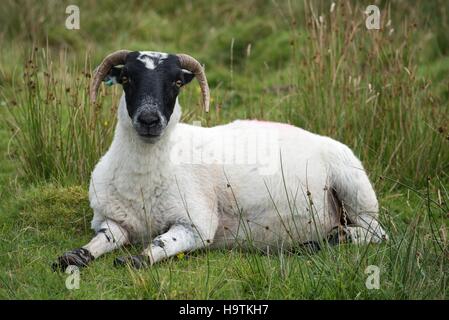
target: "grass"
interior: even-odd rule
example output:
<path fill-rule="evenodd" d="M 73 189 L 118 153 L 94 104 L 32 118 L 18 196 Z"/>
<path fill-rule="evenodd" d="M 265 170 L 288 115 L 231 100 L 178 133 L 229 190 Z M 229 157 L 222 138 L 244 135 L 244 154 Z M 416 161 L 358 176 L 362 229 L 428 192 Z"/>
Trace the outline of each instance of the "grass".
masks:
<path fill-rule="evenodd" d="M 127 3 L 79 1 L 82 29 L 73 32 L 64 28 L 65 4 L 49 0 L 39 6 L 27 1 L 4 1 L 0 9 L 0 18 L 4 26 L 0 40 L 9 44 L 0 48 L 0 112 L 4 120 L 0 122 L 0 281 L 0 298 L 113 299 L 230 299 L 447 299 L 448 250 L 447 225 L 449 210 L 449 81 L 446 75 L 449 54 L 448 9 L 445 1 L 419 2 L 411 8 L 402 2 L 380 2 L 382 30 L 369 32 L 364 26 L 363 4 L 339 0 L 331 13 L 331 2 L 226 1 L 212 2 L 200 0 L 193 2 Z M 201 112 L 198 88 L 194 84 L 185 89 L 180 98 L 184 110 L 183 121 L 200 120 L 207 127 L 240 118 L 253 118 L 287 122 L 317 133 L 330 136 L 349 145 L 362 160 L 375 186 L 381 205 L 381 218 L 392 240 L 380 246 L 351 246 L 326 247 L 317 253 L 263 255 L 239 250 L 197 252 L 178 256 L 144 271 L 112 268 L 112 260 L 124 252 L 115 252 L 100 259 L 81 272 L 80 290 L 66 290 L 66 274 L 53 273 L 49 265 L 62 251 L 85 244 L 92 236 L 89 226 L 92 215 L 87 198 L 87 186 L 91 170 L 111 142 L 115 121 L 115 108 L 120 92 L 118 88 L 103 90 L 98 107 L 87 102 L 87 88 L 91 71 L 105 54 L 119 48 L 187 52 L 205 63 L 212 92 L 212 111 L 208 115 Z M 381 268 L 380 290 L 368 290 L 365 286 L 367 275 L 363 272 L 371 264 Z M 136 254 L 141 248 L 125 248 Z"/>
<path fill-rule="evenodd" d="M 388 207 L 381 210 L 392 221 L 387 223 L 392 241 L 384 245 L 363 247 L 347 245 L 326 248 L 315 254 L 304 253 L 300 255 L 286 252 L 276 255 L 264 255 L 236 250 L 230 251 L 202 251 L 178 256 L 146 270 L 116 269 L 112 267 L 113 258 L 125 254 L 122 250 L 95 261 L 90 267 L 82 271 L 79 290 L 67 290 L 65 286 L 66 274 L 52 273 L 49 262 L 64 248 L 81 245 L 90 239 L 91 234 L 88 227 L 90 212 L 84 190 L 78 187 L 62 188 L 49 185 L 28 190 L 11 205 L 8 212 L 17 212 L 6 217 L 2 234 L 9 236 L 8 241 L 2 241 L 1 250 L 6 253 L 2 258 L 6 272 L 1 275 L 1 287 L 0 294 L 2 298 L 80 298 L 119 299 L 125 298 L 140 299 L 225 299 L 229 298 L 248 299 L 386 299 L 398 299 L 447 298 L 447 245 L 438 231 L 436 240 L 430 226 L 439 226 L 445 218 L 435 211 L 432 219 L 427 208 L 426 199 L 413 194 L 397 193 L 388 201 L 381 199 L 383 203 L 388 202 Z M 381 267 L 380 290 L 367 290 L 365 286 L 366 277 L 365 270 L 370 264 Z M 125 248 L 135 254 L 140 248 Z"/>

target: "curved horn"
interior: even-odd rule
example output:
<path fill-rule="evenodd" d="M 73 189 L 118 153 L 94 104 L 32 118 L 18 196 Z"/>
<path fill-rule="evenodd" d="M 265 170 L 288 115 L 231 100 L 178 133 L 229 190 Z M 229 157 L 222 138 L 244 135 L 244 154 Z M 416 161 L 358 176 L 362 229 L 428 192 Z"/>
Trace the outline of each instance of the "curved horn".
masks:
<path fill-rule="evenodd" d="M 101 64 L 95 69 L 93 77 L 91 82 L 90 89 L 90 99 L 92 103 L 95 103 L 98 89 L 101 83 L 112 67 L 117 65 L 124 64 L 127 56 L 130 51 L 128 50 L 119 50 L 112 53 L 105 57 Z"/>
<path fill-rule="evenodd" d="M 194 58 L 186 54 L 176 54 L 179 60 L 182 68 L 190 71 L 194 74 L 197 79 L 201 89 L 203 101 L 204 108 L 206 112 L 209 112 L 210 97 L 210 93 L 208 84 L 204 69 L 198 61 Z"/>

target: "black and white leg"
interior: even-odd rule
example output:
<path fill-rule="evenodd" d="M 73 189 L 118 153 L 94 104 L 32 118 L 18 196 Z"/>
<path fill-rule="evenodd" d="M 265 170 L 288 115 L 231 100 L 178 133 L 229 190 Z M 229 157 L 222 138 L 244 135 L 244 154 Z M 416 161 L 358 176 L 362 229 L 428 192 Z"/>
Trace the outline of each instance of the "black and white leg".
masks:
<path fill-rule="evenodd" d="M 388 236 L 376 218 L 369 214 L 362 213 L 356 217 L 354 222 L 356 226 L 348 226 L 347 230 L 353 243 L 363 244 L 372 243 L 380 243 L 388 240 Z"/>
<path fill-rule="evenodd" d="M 189 251 L 208 246 L 212 241 L 212 239 L 205 239 L 200 236 L 197 230 L 193 227 L 180 224 L 175 224 L 167 232 L 153 239 L 152 243 L 145 249 L 141 255 L 137 256 L 128 256 L 117 258 L 114 263 L 116 266 L 125 265 L 129 265 L 136 268 L 140 268 L 149 266 L 161 260 L 175 255 L 179 253 Z"/>
<path fill-rule="evenodd" d="M 127 231 L 112 220 L 105 220 L 100 226 L 94 238 L 89 243 L 82 247 L 64 253 L 62 256 L 58 257 L 56 262 L 52 266 L 53 270 L 65 270 L 70 265 L 74 265 L 80 267 L 85 267 L 92 261 L 102 255 L 118 248 L 128 243 L 129 240 Z"/>
<path fill-rule="evenodd" d="M 327 238 L 327 242 L 332 245 L 335 245 L 343 243 L 366 244 L 371 243 L 380 243 L 384 241 L 388 240 L 388 236 L 377 220 L 373 217 L 366 214 L 362 214 L 355 219 L 356 223 L 352 225 L 335 227 L 330 233 Z"/>

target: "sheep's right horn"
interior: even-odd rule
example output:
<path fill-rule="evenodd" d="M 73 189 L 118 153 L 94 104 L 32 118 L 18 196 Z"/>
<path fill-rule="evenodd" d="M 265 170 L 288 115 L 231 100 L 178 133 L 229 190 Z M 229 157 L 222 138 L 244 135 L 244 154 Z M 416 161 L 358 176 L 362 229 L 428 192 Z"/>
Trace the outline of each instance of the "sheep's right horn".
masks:
<path fill-rule="evenodd" d="M 203 99 L 203 103 L 205 111 L 209 112 L 210 97 L 210 93 L 208 84 L 204 69 L 200 63 L 194 58 L 186 54 L 176 54 L 180 62 L 181 68 L 191 71 L 194 74 L 198 81 L 201 89 Z"/>
<path fill-rule="evenodd" d="M 130 51 L 128 50 L 119 50 L 112 53 L 105 57 L 101 64 L 95 69 L 93 77 L 91 82 L 90 89 L 90 99 L 92 103 L 95 103 L 98 89 L 101 83 L 112 67 L 117 65 L 124 64 L 127 56 Z"/>

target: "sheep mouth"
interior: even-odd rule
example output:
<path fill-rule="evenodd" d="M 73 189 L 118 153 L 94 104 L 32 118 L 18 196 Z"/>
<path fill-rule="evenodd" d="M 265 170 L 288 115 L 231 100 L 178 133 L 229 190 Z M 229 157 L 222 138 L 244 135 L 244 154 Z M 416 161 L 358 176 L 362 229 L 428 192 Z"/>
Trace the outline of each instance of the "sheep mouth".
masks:
<path fill-rule="evenodd" d="M 144 138 L 156 138 L 161 136 L 161 134 L 149 134 L 151 133 L 144 134 L 140 134 L 139 132 L 139 136 L 143 137 Z"/>
<path fill-rule="evenodd" d="M 150 127 L 142 125 L 138 123 L 134 124 L 134 128 L 138 136 L 142 138 L 148 139 L 152 139 L 159 138 L 163 134 L 165 127 L 166 126 L 160 125 L 154 127 Z"/>
<path fill-rule="evenodd" d="M 160 134 L 144 133 L 139 133 L 138 131 L 138 135 L 140 139 L 144 142 L 149 143 L 154 143 L 158 141 L 161 137 L 162 135 L 162 131 Z"/>

